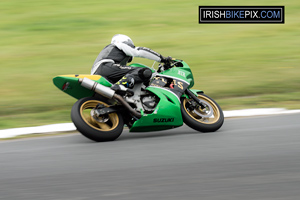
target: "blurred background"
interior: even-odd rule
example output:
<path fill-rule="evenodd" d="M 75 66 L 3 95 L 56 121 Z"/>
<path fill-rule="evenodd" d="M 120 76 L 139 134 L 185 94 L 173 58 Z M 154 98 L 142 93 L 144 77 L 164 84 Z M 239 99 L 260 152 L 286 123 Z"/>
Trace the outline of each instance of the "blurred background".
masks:
<path fill-rule="evenodd" d="M 166 0 L 138 1 L 126 0 L 101 1 L 91 0 L 79 1 L 63 0 L 40 1 L 34 0 L 1 0 L 0 5 L 1 10 L 0 37 L 0 95 L 0 129 L 56 123 L 70 122 L 70 110 L 76 99 L 66 95 L 55 87 L 52 82 L 52 78 L 58 75 L 69 74 L 89 74 L 93 63 L 98 54 L 111 40 L 112 36 L 119 33 L 127 35 L 132 38 L 136 46 L 144 46 L 152 49 L 165 56 L 171 56 L 186 61 L 192 69 L 195 80 L 195 88 L 200 89 L 217 101 L 224 110 L 248 108 L 275 107 L 293 109 L 300 108 L 300 11 L 300 0 L 275 1 L 267 0 L 260 1 L 255 0 L 242 5 L 275 5 L 285 6 L 285 24 L 198 24 L 198 6 L 213 5 L 241 5 L 237 0 L 222 1 Z M 143 63 L 152 66 L 152 61 L 134 58 L 133 62 Z"/>

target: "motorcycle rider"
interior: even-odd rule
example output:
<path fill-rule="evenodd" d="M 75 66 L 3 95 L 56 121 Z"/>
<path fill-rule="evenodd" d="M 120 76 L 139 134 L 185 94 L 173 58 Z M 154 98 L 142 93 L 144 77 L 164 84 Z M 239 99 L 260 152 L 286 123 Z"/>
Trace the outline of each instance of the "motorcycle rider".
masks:
<path fill-rule="evenodd" d="M 111 88 L 116 91 L 116 93 L 123 95 L 127 92 L 133 95 L 133 91 L 129 90 L 133 88 L 135 83 L 139 83 L 148 81 L 152 75 L 152 71 L 148 68 L 126 66 L 126 64 L 132 61 L 133 57 L 138 57 L 145 58 L 159 62 L 163 62 L 166 63 L 171 61 L 172 57 L 164 57 L 160 54 L 148 48 L 144 47 L 135 47 L 133 42 L 128 36 L 120 34 L 112 36 L 111 44 L 107 45 L 99 54 L 94 63 L 91 72 L 91 74 L 101 75 L 111 82 L 114 83 Z"/>

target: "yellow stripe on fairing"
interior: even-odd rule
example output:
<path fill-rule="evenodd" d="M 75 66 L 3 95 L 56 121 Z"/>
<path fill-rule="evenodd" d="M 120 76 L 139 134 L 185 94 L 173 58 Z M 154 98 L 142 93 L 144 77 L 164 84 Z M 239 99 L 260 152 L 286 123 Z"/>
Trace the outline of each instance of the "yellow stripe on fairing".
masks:
<path fill-rule="evenodd" d="M 93 80 L 98 80 L 102 77 L 99 75 L 92 75 L 84 74 L 82 75 L 61 75 L 59 76 L 66 77 L 81 78 L 85 78 L 85 77 L 90 79 Z"/>

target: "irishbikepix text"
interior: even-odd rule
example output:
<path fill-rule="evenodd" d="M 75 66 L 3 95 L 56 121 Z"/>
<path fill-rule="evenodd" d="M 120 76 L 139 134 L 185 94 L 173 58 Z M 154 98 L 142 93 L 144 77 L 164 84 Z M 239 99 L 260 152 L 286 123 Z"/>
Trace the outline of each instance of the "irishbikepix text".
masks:
<path fill-rule="evenodd" d="M 284 23 L 284 6 L 199 6 L 199 23 Z"/>

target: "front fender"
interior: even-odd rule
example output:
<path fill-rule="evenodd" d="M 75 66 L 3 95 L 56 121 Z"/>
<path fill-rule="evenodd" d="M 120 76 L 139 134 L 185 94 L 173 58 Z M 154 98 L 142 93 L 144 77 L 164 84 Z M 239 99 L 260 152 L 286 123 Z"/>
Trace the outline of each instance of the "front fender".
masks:
<path fill-rule="evenodd" d="M 195 89 L 189 89 L 193 94 L 197 96 L 197 94 L 201 93 L 199 94 L 201 94 L 205 93 L 201 90 Z M 181 97 L 187 98 L 189 97 L 185 94 L 184 93 Z"/>

